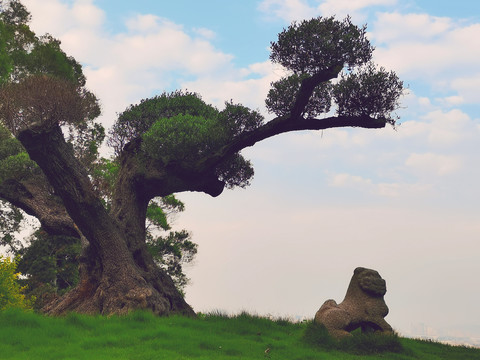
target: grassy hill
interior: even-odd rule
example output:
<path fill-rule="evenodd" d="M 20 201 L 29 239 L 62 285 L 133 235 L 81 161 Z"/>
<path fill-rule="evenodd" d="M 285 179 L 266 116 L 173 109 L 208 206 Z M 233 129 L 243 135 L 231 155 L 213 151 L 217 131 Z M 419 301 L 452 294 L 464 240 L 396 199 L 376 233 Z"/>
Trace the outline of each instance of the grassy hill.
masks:
<path fill-rule="evenodd" d="M 136 312 L 124 317 L 104 317 L 73 314 L 60 318 L 51 318 L 32 313 L 11 310 L 0 313 L 0 359 L 132 359 L 232 359 L 282 359 L 297 360 L 320 359 L 324 360 L 343 359 L 445 359 L 480 360 L 480 350 L 463 347 L 455 347 L 429 342 L 393 337 L 355 335 L 349 341 L 339 344 L 326 337 L 324 330 L 309 323 L 294 324 L 284 320 L 274 321 L 246 314 L 228 318 L 219 314 L 201 315 L 195 319 L 176 316 L 160 318 L 145 312 Z"/>

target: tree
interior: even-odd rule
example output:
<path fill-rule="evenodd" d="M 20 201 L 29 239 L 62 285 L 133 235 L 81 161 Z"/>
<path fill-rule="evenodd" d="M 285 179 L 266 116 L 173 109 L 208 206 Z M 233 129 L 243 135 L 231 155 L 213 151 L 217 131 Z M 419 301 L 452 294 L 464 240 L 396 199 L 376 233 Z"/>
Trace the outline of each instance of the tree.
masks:
<path fill-rule="evenodd" d="M 31 302 L 26 299 L 23 293 L 26 287 L 21 287 L 17 281 L 19 275 L 16 271 L 17 262 L 7 257 L 6 258 L 0 255 L 0 311 L 10 308 L 18 308 L 27 310 L 31 309 Z"/>
<path fill-rule="evenodd" d="M 196 191 L 219 197 L 225 188 L 246 187 L 253 176 L 253 166 L 240 154 L 241 150 L 267 138 L 288 132 L 302 130 L 319 130 L 337 127 L 383 128 L 388 123 L 396 123 L 392 113 L 397 107 L 403 88 L 402 83 L 395 74 L 372 64 L 371 59 L 373 49 L 366 37 L 366 28 L 353 25 L 350 19 L 320 18 L 293 24 L 279 34 L 278 41 L 271 43 L 271 60 L 285 68 L 290 75 L 273 84 L 266 100 L 267 109 L 275 116 L 269 122 L 258 112 L 230 101 L 221 110 L 205 103 L 198 94 L 181 91 L 163 94 L 128 107 L 119 117 L 109 134 L 108 144 L 114 148 L 118 171 L 108 205 L 89 173 L 89 166 L 75 149 L 83 146 L 75 133 L 94 128 L 94 119 L 99 113 L 96 99 L 85 87 L 85 81 L 77 62 L 62 53 L 59 42 L 49 37 L 31 39 L 27 46 L 14 35 L 6 52 L 12 63 L 0 89 L 0 122 L 22 145 L 12 156 L 21 158 L 14 175 L 8 174 L 0 185 L 0 195 L 4 200 L 37 217 L 45 229 L 81 236 L 87 245 L 82 250 L 79 285 L 45 310 L 53 314 L 74 310 L 79 312 L 124 313 L 135 308 L 147 308 L 158 314 L 178 313 L 193 314 L 193 310 L 185 301 L 164 269 L 158 267 L 147 245 L 146 219 L 151 200 L 186 191 Z M 9 15 L 17 1 L 9 1 L 10 9 L 3 4 L 2 21 L 6 27 L 26 26 L 26 19 Z M 56 61 L 37 55 L 42 48 L 54 52 Z M 74 131 L 73 140 L 66 139 L 63 129 Z M 41 208 L 48 216 L 37 209 L 41 202 L 48 203 Z M 333 105 L 336 114 L 328 113 Z"/>
<path fill-rule="evenodd" d="M 21 281 L 28 285 L 28 293 L 36 295 L 37 304 L 77 284 L 80 239 L 86 247 L 87 242 L 66 213 L 61 200 L 50 186 L 34 162 L 30 160 L 22 145 L 2 123 L 0 123 L 0 244 L 8 246 L 12 253 L 21 257 L 18 268 L 26 278 Z M 25 8 L 17 1 L 1 3 L 2 17 L 0 43 L 1 64 L 0 77 L 4 90 L 13 84 L 17 85 L 29 75 L 47 74 L 70 82 L 81 88 L 85 82 L 80 65 L 61 51 L 59 42 L 50 36 L 36 37 L 26 25 L 30 18 Z M 166 268 L 167 273 L 173 277 L 175 284 L 181 292 L 188 280 L 183 272 L 182 264 L 191 261 L 196 252 L 196 246 L 190 239 L 188 231 L 173 232 L 162 236 L 158 234 L 158 229 L 166 231 L 170 230 L 168 215 L 184 209 L 184 204 L 171 196 L 150 202 L 147 216 L 149 220 L 147 243 L 157 263 Z M 98 157 L 98 149 L 105 136 L 104 127 L 88 119 L 69 123 L 67 142 L 73 147 L 75 155 L 85 167 L 97 193 L 106 207 L 110 207 L 114 182 L 118 169 L 117 162 Z M 66 104 L 71 99 L 70 106 L 78 106 L 92 112 L 91 119 L 99 112 L 95 97 L 85 90 L 81 95 L 83 101 L 77 102 L 71 98 L 72 88 L 68 83 L 58 84 L 48 78 L 37 80 L 32 77 L 3 99 L 4 111 L 9 111 L 7 105 L 13 101 L 26 101 L 38 108 L 34 111 L 46 113 L 57 105 L 49 99 L 25 99 L 29 94 L 44 91 L 56 91 Z M 15 239 L 14 233 L 18 232 L 24 218 L 21 209 L 39 219 L 42 227 L 30 237 L 30 245 L 26 247 Z M 163 247 L 159 246 L 163 238 L 168 239 Z M 71 113 L 67 117 L 78 112 L 78 108 Z"/>

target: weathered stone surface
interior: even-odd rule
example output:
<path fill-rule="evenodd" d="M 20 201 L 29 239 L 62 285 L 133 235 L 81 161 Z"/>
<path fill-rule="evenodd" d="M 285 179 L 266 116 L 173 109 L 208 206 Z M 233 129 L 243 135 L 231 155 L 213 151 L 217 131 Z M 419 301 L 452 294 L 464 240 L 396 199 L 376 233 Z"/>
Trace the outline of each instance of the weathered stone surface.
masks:
<path fill-rule="evenodd" d="M 384 319 L 389 310 L 384 300 L 384 296 L 386 292 L 386 282 L 381 277 L 377 271 L 360 267 L 354 269 L 354 274 L 350 282 L 345 298 L 342 303 L 337 304 L 335 300 L 327 300 L 316 313 L 314 321 L 325 326 L 331 335 L 337 338 L 341 338 L 345 336 L 350 336 L 352 331 L 360 327 L 363 332 L 370 332 L 377 331 L 387 333 L 392 333 L 392 328 Z"/>

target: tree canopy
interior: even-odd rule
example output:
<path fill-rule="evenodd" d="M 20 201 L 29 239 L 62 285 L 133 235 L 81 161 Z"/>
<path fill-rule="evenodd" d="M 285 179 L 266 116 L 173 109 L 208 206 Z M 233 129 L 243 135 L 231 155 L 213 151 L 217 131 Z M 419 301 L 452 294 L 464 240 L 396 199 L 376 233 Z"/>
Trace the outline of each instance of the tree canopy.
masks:
<path fill-rule="evenodd" d="M 72 310 L 84 312 L 123 313 L 136 308 L 148 308 L 159 314 L 178 312 L 193 314 L 192 308 L 185 302 L 168 273 L 174 276 L 181 257 L 188 260 L 197 250 L 183 232 L 174 232 L 161 239 L 152 237 L 148 227 L 168 228 L 161 209 L 168 208 L 173 193 L 195 191 L 218 197 L 225 188 L 246 187 L 253 177 L 253 165 L 240 154 L 243 149 L 273 136 L 298 130 L 320 130 L 337 127 L 383 128 L 387 124 L 395 124 L 395 113 L 404 86 L 396 75 L 372 63 L 373 48 L 366 37 L 366 28 L 353 25 L 350 18 L 320 17 L 293 24 L 280 33 L 277 41 L 271 43 L 271 61 L 285 68 L 288 75 L 272 84 L 265 106 L 273 116 L 268 122 L 261 113 L 228 100 L 221 109 L 206 103 L 199 94 L 180 90 L 145 99 L 122 112 L 109 132 L 107 142 L 115 151 L 112 159 L 102 159 L 97 151 L 105 136 L 103 126 L 94 122 L 100 111 L 97 98 L 88 90 L 80 64 L 61 50 L 60 42 L 49 35 L 38 37 L 28 27 L 29 13 L 18 0 L 0 1 L 0 60 L 0 161 L 5 165 L 0 172 L 0 198 L 5 209 L 0 212 L 0 224 L 13 231 L 19 227 L 14 214 L 19 209 L 38 218 L 44 231 L 51 235 L 76 237 L 81 242 L 79 284 L 61 298 L 47 305 L 44 310 L 56 314 Z M 170 256 L 158 258 L 162 251 Z M 162 197 L 168 203 L 160 205 Z"/>

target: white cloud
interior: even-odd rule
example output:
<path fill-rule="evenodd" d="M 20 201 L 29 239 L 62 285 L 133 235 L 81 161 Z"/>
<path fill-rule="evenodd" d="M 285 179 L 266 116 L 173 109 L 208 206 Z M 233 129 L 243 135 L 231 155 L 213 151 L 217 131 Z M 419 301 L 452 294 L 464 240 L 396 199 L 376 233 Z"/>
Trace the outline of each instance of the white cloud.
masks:
<path fill-rule="evenodd" d="M 200 36 L 208 40 L 212 40 L 216 38 L 217 34 L 213 31 L 209 29 L 205 28 L 193 28 L 194 32 Z"/>
<path fill-rule="evenodd" d="M 127 29 L 131 32 L 135 33 L 136 32 L 143 34 L 153 33 L 160 32 L 164 27 L 174 29 L 178 31 L 182 31 L 182 27 L 171 22 L 166 19 L 163 19 L 158 16 L 150 14 L 138 14 L 133 17 L 127 20 L 126 23 Z"/>
<path fill-rule="evenodd" d="M 330 185 L 336 187 L 355 186 L 357 185 L 363 187 L 368 187 L 372 186 L 372 181 L 369 179 L 364 179 L 363 177 L 344 173 L 340 174 L 336 174 L 331 178 Z"/>
<path fill-rule="evenodd" d="M 463 97 L 456 95 L 458 96 L 449 96 L 442 99 L 436 99 L 437 102 L 442 101 L 444 101 L 447 106 L 457 106 L 462 104 L 465 103 L 465 99 Z"/>
<path fill-rule="evenodd" d="M 303 0 L 264 0 L 259 4 L 259 9 L 266 14 L 268 18 L 279 18 L 283 20 L 288 23 L 316 16 L 315 10 L 311 7 Z"/>
<path fill-rule="evenodd" d="M 84 70 L 87 76 L 87 86 L 100 98 L 103 105 L 103 115 L 100 120 L 107 127 L 111 126 L 116 117 L 115 113 L 123 111 L 128 104 L 137 102 L 142 98 L 150 97 L 153 92 L 157 93 L 179 87 L 183 78 L 221 78 L 235 70 L 232 64 L 233 56 L 217 50 L 209 41 L 215 34 L 205 28 L 192 30 L 199 36 L 195 38 L 189 35 L 182 26 L 152 14 L 136 14 L 125 20 L 126 31 L 113 35 L 104 31 L 105 13 L 90 0 L 79 0 L 67 5 L 58 0 L 48 0 L 42 1 L 26 0 L 25 4 L 33 16 L 32 27 L 38 34 L 49 32 L 62 41 L 62 48 L 69 54 L 85 65 Z M 231 89 L 241 85 L 231 84 Z M 220 83 L 210 86 L 214 89 Z"/>
<path fill-rule="evenodd" d="M 438 106 L 431 105 L 426 109 L 411 109 L 411 111 L 405 111 L 406 118 L 396 129 L 396 131 L 382 131 L 375 137 L 386 139 L 390 142 L 391 147 L 394 143 L 406 145 L 405 151 L 416 151 L 413 149 L 424 149 L 428 148 L 455 153 L 461 153 L 468 147 L 473 145 L 480 134 L 477 128 L 477 120 L 473 119 L 467 114 L 460 109 L 454 108 L 446 111 L 438 108 Z M 370 136 L 367 132 L 364 136 Z M 428 110 L 432 108 L 435 110 Z"/>
<path fill-rule="evenodd" d="M 454 27 L 452 19 L 444 17 L 436 17 L 425 14 L 403 14 L 395 12 L 393 13 L 380 13 L 374 24 L 375 31 L 371 34 L 373 39 L 378 43 L 384 43 L 388 44 L 400 42 L 415 41 L 414 42 L 435 40 L 439 36 L 443 36 Z"/>
<path fill-rule="evenodd" d="M 462 159 L 456 156 L 444 155 L 429 153 L 422 154 L 412 153 L 408 158 L 405 163 L 406 166 L 413 168 L 416 172 L 431 174 L 441 176 L 448 175 L 454 173 L 459 170 L 462 166 Z"/>
<path fill-rule="evenodd" d="M 259 109 L 264 115 L 268 116 L 265 109 L 264 100 L 270 88 L 270 83 L 277 80 L 285 74 L 284 70 L 269 61 L 253 64 L 246 68 L 240 69 L 233 69 L 229 72 L 224 74 L 214 73 L 210 76 L 205 76 L 193 81 L 182 82 L 182 87 L 187 88 L 192 91 L 198 92 L 205 95 L 204 99 L 209 102 L 221 107 L 225 101 L 233 100 L 236 103 L 241 103 L 254 109 Z"/>
<path fill-rule="evenodd" d="M 105 19 L 105 12 L 93 4 L 93 0 L 77 0 L 70 6 L 57 0 L 23 0 L 22 2 L 33 15 L 32 24 L 33 28 L 40 34 L 47 33 L 57 34 L 61 33 L 65 33 L 70 30 L 80 27 L 92 29 L 96 29 L 100 27 Z"/>
<path fill-rule="evenodd" d="M 424 129 L 428 131 L 428 140 L 432 145 L 441 146 L 452 146 L 464 142 L 472 137 L 471 126 L 472 128 L 473 123 L 469 116 L 460 110 L 458 109 L 455 109 L 445 112 L 438 110 L 427 113 L 422 119 L 426 121 Z"/>
<path fill-rule="evenodd" d="M 480 104 L 480 91 L 479 93 L 480 85 L 480 73 L 472 74 L 467 77 L 460 77 L 453 80 L 451 84 L 452 89 L 463 95 L 462 98 L 463 102 L 473 103 Z"/>
<path fill-rule="evenodd" d="M 259 7 L 268 17 L 281 19 L 288 23 L 318 16 L 335 16 L 340 19 L 349 15 L 356 21 L 364 21 L 365 16 L 362 11 L 366 8 L 379 5 L 386 6 L 395 4 L 397 0 L 358 0 L 354 1 L 348 0 L 318 0 L 314 1 L 300 0 L 263 0 Z"/>
<path fill-rule="evenodd" d="M 329 185 L 332 187 L 343 188 L 349 188 L 377 196 L 391 198 L 396 198 L 400 197 L 405 198 L 411 198 L 411 196 L 416 196 L 420 195 L 424 196 L 431 191 L 432 187 L 430 184 L 420 183 L 395 183 L 379 182 L 377 183 L 370 179 L 357 175 L 353 175 L 346 173 L 341 173 L 337 174 L 330 175 Z"/>
<path fill-rule="evenodd" d="M 321 1 L 317 8 L 323 16 L 328 16 L 335 15 L 340 18 L 350 15 L 354 18 L 357 18 L 361 16 L 359 12 L 364 9 L 371 6 L 380 6 L 378 5 L 386 6 L 393 5 L 398 1 L 394 0 L 359 0 L 355 1 L 347 0 L 325 0 Z"/>
<path fill-rule="evenodd" d="M 480 83 L 480 77 L 477 71 L 478 61 L 480 57 L 480 24 L 468 24 L 448 18 L 441 18 L 423 14 L 380 13 L 374 23 L 369 36 L 377 46 L 374 55 L 375 61 L 398 72 L 400 76 L 416 80 L 425 80 L 438 92 L 456 91 L 456 100 L 461 99 L 465 102 L 477 102 L 479 98 L 477 90 Z"/>

